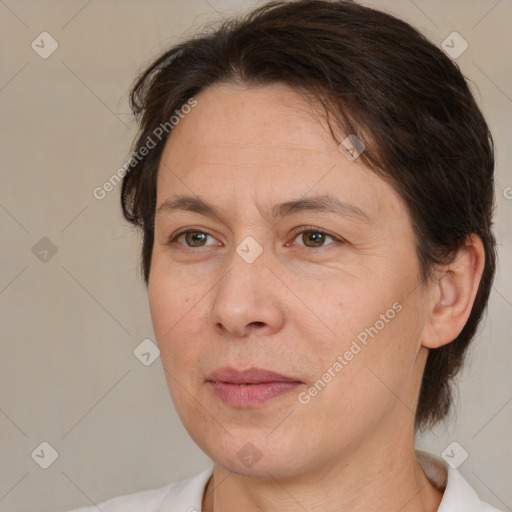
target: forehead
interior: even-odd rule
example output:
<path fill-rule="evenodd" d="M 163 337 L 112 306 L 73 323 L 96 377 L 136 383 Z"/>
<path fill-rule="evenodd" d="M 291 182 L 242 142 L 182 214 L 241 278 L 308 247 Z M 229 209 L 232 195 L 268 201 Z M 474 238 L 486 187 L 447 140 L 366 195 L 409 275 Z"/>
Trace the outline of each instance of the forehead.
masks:
<path fill-rule="evenodd" d="M 331 150 L 334 142 L 322 125 L 323 121 L 317 112 L 318 107 L 314 102 L 306 100 L 300 93 L 289 87 L 281 84 L 275 84 L 262 87 L 253 87 L 228 84 L 216 84 L 201 92 L 196 98 L 198 105 L 173 130 L 168 141 L 169 150 L 174 147 L 173 141 L 201 151 L 203 156 L 229 153 L 230 164 L 246 164 L 247 151 L 252 148 L 258 150 L 258 162 L 262 164 L 271 163 L 276 152 L 285 151 L 289 154 L 289 158 L 298 158 L 305 152 L 326 152 Z"/>
<path fill-rule="evenodd" d="M 357 160 L 351 162 L 339 150 L 319 106 L 294 89 L 282 84 L 275 84 L 262 87 L 252 87 L 227 84 L 217 84 L 206 89 L 196 96 L 197 105 L 173 128 L 164 149 L 158 174 L 157 195 L 157 206 L 167 200 L 170 193 L 205 196 L 220 200 L 233 195 L 233 186 L 240 193 L 247 191 L 245 198 L 249 198 L 270 196 L 283 200 L 309 194 L 333 194 L 346 201 L 356 196 L 361 209 L 378 219 L 385 209 L 403 207 L 401 199 L 391 187 Z"/>

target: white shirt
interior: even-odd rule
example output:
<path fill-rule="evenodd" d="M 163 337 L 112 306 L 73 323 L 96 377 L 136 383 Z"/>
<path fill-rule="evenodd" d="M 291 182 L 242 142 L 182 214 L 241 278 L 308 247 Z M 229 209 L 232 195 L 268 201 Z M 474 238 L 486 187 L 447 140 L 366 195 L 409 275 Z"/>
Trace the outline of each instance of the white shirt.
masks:
<path fill-rule="evenodd" d="M 97 505 L 102 512 L 201 512 L 202 499 L 206 485 L 212 474 L 213 465 L 191 479 L 174 482 L 158 489 L 149 490 L 113 498 Z M 417 450 L 416 457 L 427 477 L 434 485 L 444 491 L 443 497 L 437 512 L 501 512 L 495 508 L 480 500 L 474 490 L 457 470 L 447 466 L 442 460 L 430 454 Z M 69 512 L 97 512 L 99 508 L 95 506 L 77 509 Z"/>

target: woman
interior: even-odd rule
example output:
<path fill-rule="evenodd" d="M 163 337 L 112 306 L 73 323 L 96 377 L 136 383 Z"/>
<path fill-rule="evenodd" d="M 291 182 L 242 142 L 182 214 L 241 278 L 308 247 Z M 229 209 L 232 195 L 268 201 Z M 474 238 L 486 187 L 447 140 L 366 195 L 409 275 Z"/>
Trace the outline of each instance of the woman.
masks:
<path fill-rule="evenodd" d="M 485 308 L 495 271 L 495 241 L 491 230 L 494 162 L 492 137 L 460 71 L 445 54 L 407 24 L 387 14 L 347 1 L 306 0 L 266 4 L 241 20 L 229 20 L 219 27 L 175 46 L 153 63 L 132 88 L 132 107 L 141 124 L 134 155 L 122 185 L 123 215 L 143 231 L 142 265 L 155 333 L 171 397 L 186 430 L 215 465 L 191 480 L 173 483 L 163 488 L 113 499 L 98 506 L 103 511 L 360 511 L 445 512 L 490 511 L 456 469 L 414 447 L 415 432 L 428 429 L 446 417 L 451 405 L 450 382 L 458 370 Z M 446 457 L 461 458 L 456 445 Z"/>

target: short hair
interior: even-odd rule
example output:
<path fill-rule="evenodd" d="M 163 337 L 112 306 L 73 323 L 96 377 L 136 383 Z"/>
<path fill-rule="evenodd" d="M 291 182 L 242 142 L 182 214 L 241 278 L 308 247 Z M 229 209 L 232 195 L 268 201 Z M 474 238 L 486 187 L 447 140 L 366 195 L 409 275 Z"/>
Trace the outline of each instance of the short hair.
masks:
<path fill-rule="evenodd" d="M 332 136 L 339 144 L 328 116 L 334 117 L 336 128 L 346 135 L 355 134 L 367 147 L 359 157 L 365 166 L 393 186 L 405 203 L 412 220 L 417 255 L 423 284 L 433 277 L 434 268 L 452 261 L 457 251 L 473 233 L 481 238 L 485 253 L 485 264 L 471 314 L 459 335 L 451 342 L 436 349 L 430 349 L 422 379 L 415 419 L 415 428 L 421 430 L 433 427 L 448 415 L 453 401 L 453 378 L 458 372 L 487 305 L 496 267 L 495 239 L 491 229 L 494 210 L 494 143 L 487 125 L 458 66 L 443 52 L 413 27 L 391 15 L 347 0 L 301 0 L 297 1 L 271 1 L 247 14 L 225 20 L 172 47 L 147 67 L 135 81 L 130 94 L 130 105 L 140 127 L 133 151 L 138 152 L 159 126 L 165 125 L 176 111 L 201 91 L 214 84 L 257 86 L 284 84 L 315 100 L 324 108 Z M 154 236 L 157 173 L 168 131 L 144 157 L 134 161 L 123 179 L 121 195 L 122 210 L 126 220 L 142 230 L 143 237 L 141 258 L 144 281 L 148 285 Z"/>

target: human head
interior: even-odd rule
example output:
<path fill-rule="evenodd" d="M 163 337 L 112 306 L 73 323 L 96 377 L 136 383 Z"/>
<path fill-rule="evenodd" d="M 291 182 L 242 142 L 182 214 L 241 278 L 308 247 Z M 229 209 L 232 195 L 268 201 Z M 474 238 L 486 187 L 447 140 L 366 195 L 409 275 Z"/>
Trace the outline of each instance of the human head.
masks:
<path fill-rule="evenodd" d="M 412 27 L 388 14 L 347 1 L 302 0 L 295 2 L 271 2 L 237 21 L 229 20 L 214 29 L 174 46 L 146 69 L 134 86 L 131 97 L 132 108 L 140 123 L 140 131 L 134 149 L 137 153 L 151 137 L 157 140 L 154 148 L 134 164 L 123 180 L 122 205 L 125 218 L 143 231 L 142 266 L 146 284 L 150 276 L 153 245 L 158 172 L 164 148 L 173 131 L 157 139 L 155 129 L 163 125 L 190 100 L 215 85 L 263 86 L 285 84 L 323 107 L 334 139 L 339 143 L 349 134 L 355 134 L 367 147 L 357 160 L 395 189 L 405 204 L 412 223 L 421 277 L 424 283 L 435 278 L 435 269 L 450 262 L 472 233 L 481 239 L 485 254 L 485 263 L 477 293 L 468 320 L 453 341 L 429 351 L 421 386 L 416 414 L 416 427 L 430 427 L 447 415 L 451 404 L 451 382 L 461 367 L 468 346 L 475 333 L 487 303 L 495 270 L 495 241 L 492 232 L 494 155 L 491 135 L 460 70 L 446 55 Z"/>

